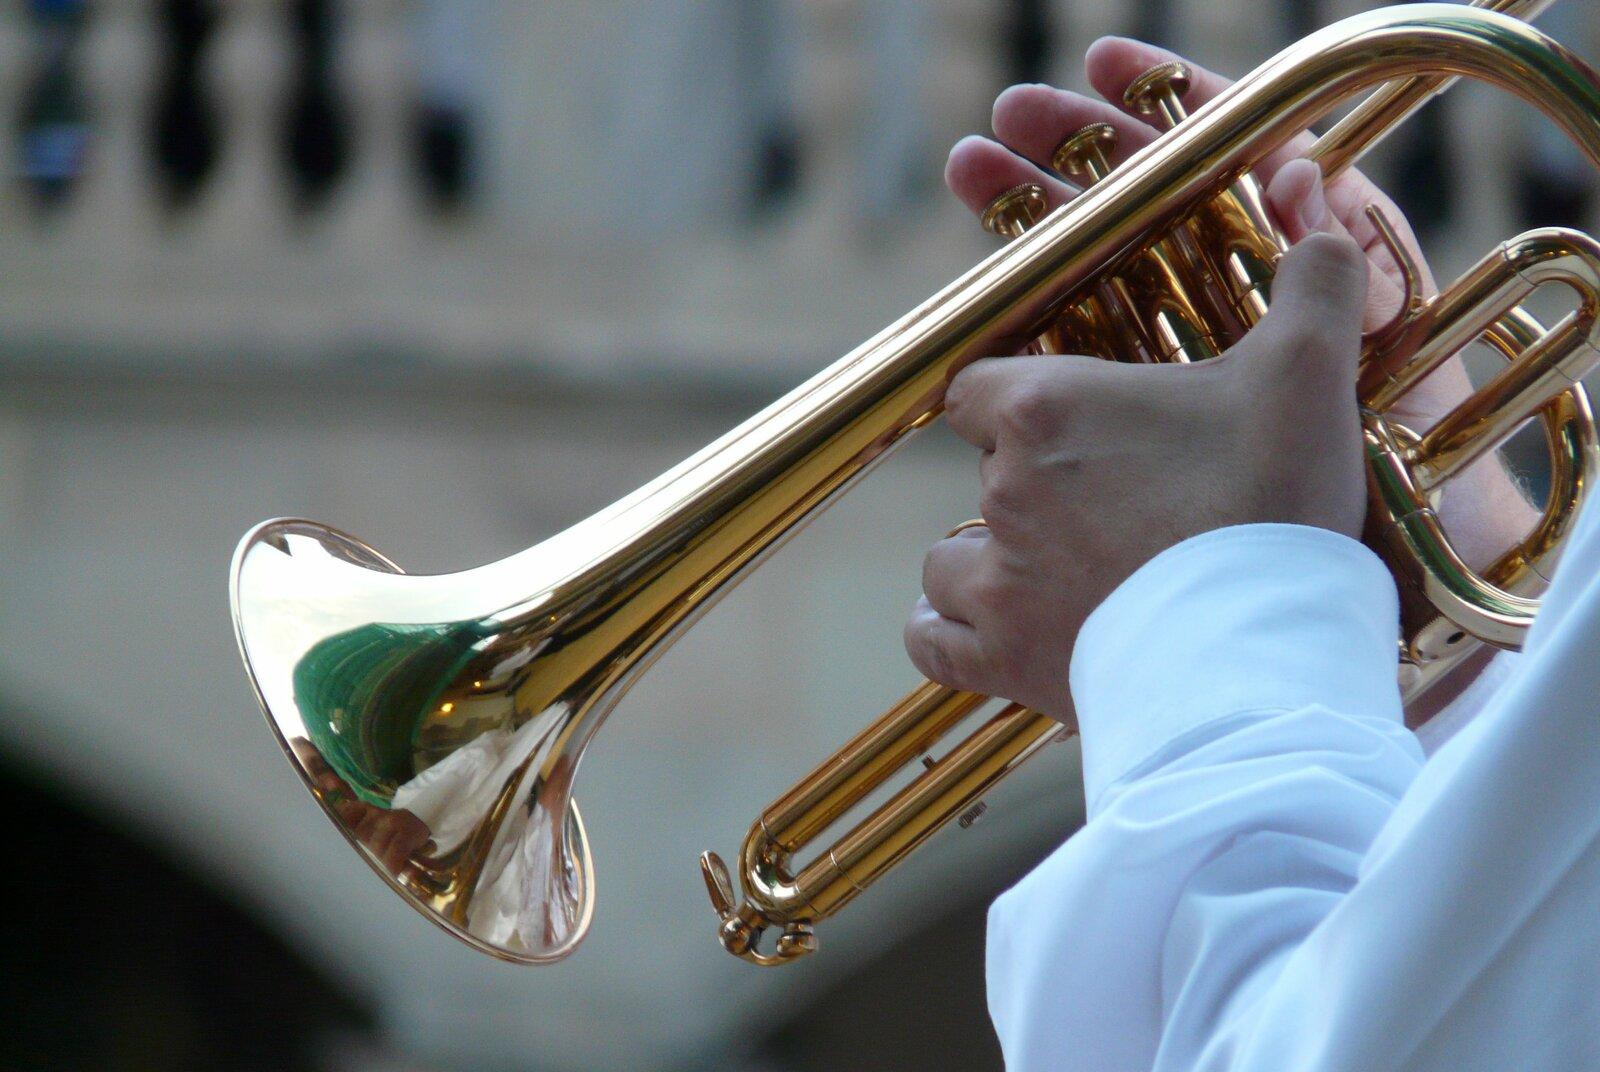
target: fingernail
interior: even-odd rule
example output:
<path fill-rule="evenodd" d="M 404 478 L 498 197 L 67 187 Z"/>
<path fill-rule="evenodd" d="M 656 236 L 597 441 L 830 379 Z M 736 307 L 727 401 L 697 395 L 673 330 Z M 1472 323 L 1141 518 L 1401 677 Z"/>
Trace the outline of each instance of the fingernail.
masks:
<path fill-rule="evenodd" d="M 1299 208 L 1300 219 L 1303 226 L 1308 232 L 1322 230 L 1328 218 L 1328 208 L 1322 179 L 1319 171 L 1313 178 L 1309 188 L 1301 200 Z"/>

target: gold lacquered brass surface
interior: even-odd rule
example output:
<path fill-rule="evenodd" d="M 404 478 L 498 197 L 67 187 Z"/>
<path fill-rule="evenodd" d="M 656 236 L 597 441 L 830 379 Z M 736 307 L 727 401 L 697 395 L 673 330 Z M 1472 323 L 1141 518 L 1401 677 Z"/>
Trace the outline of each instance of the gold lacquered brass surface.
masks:
<path fill-rule="evenodd" d="M 1339 159 L 1351 161 L 1417 93 L 1460 75 L 1496 84 L 1537 106 L 1600 164 L 1600 83 L 1578 59 L 1514 18 L 1451 5 L 1421 5 L 1362 14 L 1291 47 L 884 331 L 688 460 L 603 512 L 512 558 L 453 576 L 407 576 L 366 544 L 310 521 L 268 521 L 246 537 L 234 559 L 231 596 L 240 647 L 275 734 L 313 795 L 367 862 L 416 909 L 466 942 L 509 961 L 542 962 L 568 955 L 588 928 L 594 901 L 592 864 L 571 788 L 584 749 L 618 698 L 671 639 L 767 552 L 937 412 L 947 379 L 968 359 L 1014 351 L 1053 328 L 1066 310 L 1089 307 L 1141 259 L 1155 256 L 1186 293 L 1204 337 L 1230 339 L 1243 325 L 1212 323 L 1217 295 L 1236 295 L 1225 275 L 1194 280 L 1196 249 L 1214 272 L 1225 271 L 1198 243 L 1195 221 L 1239 188 L 1253 163 L 1355 94 L 1401 78 L 1412 87 L 1364 130 L 1340 134 Z M 1539 534 L 1482 578 L 1466 572 L 1429 522 L 1426 488 L 1508 429 L 1488 404 L 1470 403 L 1443 428 L 1419 436 L 1383 420 L 1381 383 L 1402 381 L 1413 358 L 1483 334 L 1515 363 L 1492 392 L 1509 413 L 1534 413 L 1540 392 L 1580 373 L 1593 344 L 1593 293 L 1580 297 L 1580 312 L 1547 334 L 1520 311 L 1512 276 L 1548 276 L 1582 293 L 1593 277 L 1593 244 L 1567 232 L 1538 232 L 1432 303 L 1416 303 L 1369 357 L 1381 374 L 1369 427 L 1380 506 L 1393 512 L 1394 546 L 1457 629 L 1420 638 L 1430 666 L 1454 632 L 1481 627 L 1493 643 L 1515 644 L 1535 606 L 1511 590 L 1547 563 L 1571 516 L 1571 504 L 1552 508 Z M 808 863 L 790 860 L 892 771 L 920 755 L 984 699 L 924 685 L 768 810 L 747 837 L 739 868 L 742 902 L 720 860 L 703 861 L 727 948 L 758 963 L 781 963 L 816 947 L 813 925 L 841 907 L 1060 731 L 1048 717 L 1010 706 Z M 1594 436 L 1587 401 L 1575 387 L 1545 405 L 1560 486 L 1576 500 L 1593 467 Z M 763 928 L 784 928 L 771 953 L 757 948 Z M 1147 341 L 1161 325 L 1137 324 Z M 1444 318 L 1459 303 L 1461 325 Z"/>
<path fill-rule="evenodd" d="M 1411 545 L 1398 538 L 1433 515 L 1423 493 L 1399 498 L 1377 451 L 1373 453 L 1374 509 L 1389 517 L 1387 554 L 1444 614 L 1416 630 L 1401 647 L 1401 684 L 1409 703 L 1488 638 L 1512 647 L 1529 617 L 1508 628 L 1494 613 L 1537 607 L 1511 594 L 1534 586 L 1552 563 L 1596 464 L 1595 432 L 1586 397 L 1574 380 L 1586 370 L 1595 325 L 1587 310 L 1595 294 L 1594 243 L 1572 232 L 1546 230 L 1510 242 L 1434 300 L 1422 300 L 1415 265 L 1405 264 L 1413 286 L 1402 316 L 1366 342 L 1362 394 L 1373 433 L 1416 437 L 1386 420 L 1387 409 L 1409 386 L 1480 334 L 1513 363 L 1506 374 L 1428 433 L 1433 442 L 1459 426 L 1461 464 L 1491 448 L 1543 404 L 1555 483 L 1540 526 L 1480 578 L 1459 562 L 1441 531 L 1429 544 Z M 762 964 L 779 964 L 816 948 L 811 923 L 832 913 L 880 872 L 852 873 L 842 899 L 839 852 L 875 825 L 907 818 L 896 808 L 918 790 L 928 802 L 917 828 L 920 841 L 994 784 L 962 794 L 945 764 L 971 758 L 974 746 L 1001 727 L 1028 741 L 996 780 L 1054 737 L 1051 722 L 1013 705 L 940 761 L 923 756 L 926 772 L 828 852 L 792 876 L 791 856 L 910 757 L 891 751 L 897 746 L 926 750 L 925 726 L 938 725 L 941 735 L 951 727 L 934 718 L 907 729 L 907 717 L 975 712 L 980 698 L 924 683 L 766 812 L 748 834 L 741 859 L 747 902 L 736 908 L 726 867 L 711 853 L 701 858 L 715 905 L 723 919 L 722 942 L 732 953 Z M 1069 340 L 1082 336 L 1088 295 L 1102 321 L 1084 352 L 1124 361 L 1203 359 L 1216 351 L 1163 344 L 1173 316 L 1197 326 L 1192 338 L 1235 341 L 1265 313 L 1270 280 L 1285 241 L 1268 217 L 1261 185 L 1245 172 L 1210 200 L 1190 207 L 1176 225 L 1109 263 L 1080 288 L 1053 330 Z M 1314 154 L 1350 162 L 1439 83 L 1416 77 L 1379 94 L 1366 127 L 1342 126 Z M 1107 177 L 1115 129 L 1097 124 L 1070 135 L 1054 153 L 1053 167 L 1085 189 Z M 1182 64 L 1164 64 L 1138 77 L 1127 91 L 1126 104 L 1175 126 L 1188 117 L 1181 101 L 1189 76 Z M 1014 239 L 1037 222 L 1038 187 L 1007 190 L 983 214 L 987 230 Z M 1550 333 L 1518 305 L 1544 283 L 1562 283 L 1574 290 L 1580 310 Z M 773 955 L 755 951 L 761 927 L 785 926 Z M 1373 218 L 1397 258 L 1408 258 L 1387 219 Z M 1414 453 L 1395 463 L 1403 474 L 1424 461 Z M 831 792 L 842 784 L 854 787 L 847 799 Z M 830 789 L 825 807 L 815 795 Z M 863 752 L 864 741 L 884 750 Z"/>

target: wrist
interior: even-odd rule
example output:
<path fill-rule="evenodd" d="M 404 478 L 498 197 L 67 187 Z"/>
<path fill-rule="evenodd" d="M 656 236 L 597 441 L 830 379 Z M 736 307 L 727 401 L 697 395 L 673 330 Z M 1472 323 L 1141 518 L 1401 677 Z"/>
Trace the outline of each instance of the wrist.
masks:
<path fill-rule="evenodd" d="M 1458 554 L 1470 568 L 1485 572 L 1502 556 L 1521 541 L 1538 523 L 1541 513 L 1497 453 L 1480 460 L 1443 487 L 1437 509 L 1441 522 Z"/>

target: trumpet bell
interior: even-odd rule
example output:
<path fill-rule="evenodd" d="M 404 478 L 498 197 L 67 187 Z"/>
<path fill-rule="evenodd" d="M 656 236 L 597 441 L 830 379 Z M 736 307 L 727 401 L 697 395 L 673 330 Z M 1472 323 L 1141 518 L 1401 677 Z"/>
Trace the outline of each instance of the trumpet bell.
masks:
<path fill-rule="evenodd" d="M 524 963 L 552 962 L 570 953 L 589 927 L 594 901 L 590 848 L 570 787 L 581 745 L 572 742 L 576 714 L 559 703 L 532 714 L 518 707 L 518 685 L 548 639 L 506 625 L 503 610 L 472 613 L 445 577 L 410 577 L 386 556 L 343 532 L 305 520 L 281 519 L 260 524 L 239 544 L 230 575 L 235 634 L 252 684 L 281 747 L 322 809 L 359 854 L 407 903 L 454 936 L 501 959 Z M 480 569 L 469 591 L 491 586 Z"/>
<path fill-rule="evenodd" d="M 682 463 L 589 519 L 501 562 L 446 576 L 409 576 L 373 549 L 321 524 L 271 521 L 248 534 L 233 564 L 233 610 L 241 651 L 275 734 L 322 808 L 374 869 L 414 907 L 461 940 L 506 960 L 535 963 L 566 956 L 587 931 L 595 895 L 589 849 L 570 789 L 584 749 L 620 695 L 723 592 L 938 413 L 947 382 L 968 360 L 1016 350 L 1081 311 L 1069 334 L 1100 324 L 1114 356 L 1128 337 L 1135 357 L 1206 358 L 1194 341 L 1223 339 L 1252 322 L 1275 236 L 1250 231 L 1258 187 L 1245 174 L 1264 157 L 1361 90 L 1388 84 L 1319 139 L 1311 154 L 1332 177 L 1453 78 L 1465 76 L 1503 87 L 1542 111 L 1600 166 L 1600 74 L 1534 29 L 1506 15 L 1447 3 L 1370 11 L 1287 49 L 898 321 Z M 1365 405 L 1376 503 L 1390 523 L 1389 556 L 1443 617 L 1405 651 L 1419 681 L 1479 640 L 1515 647 L 1538 606 L 1521 592 L 1553 558 L 1597 466 L 1589 404 L 1574 382 L 1600 363 L 1600 246 L 1582 235 L 1554 230 L 1523 235 L 1434 299 L 1417 299 L 1369 344 Z M 1010 708 L 938 759 L 926 751 L 984 699 L 930 684 L 914 691 L 762 814 L 739 859 L 740 902 L 730 869 L 710 853 L 701 862 L 726 949 L 756 964 L 787 963 L 817 947 L 815 929 L 1056 735 L 1047 716 Z M 1428 498 L 1439 483 L 1540 412 L 1546 415 L 1559 492 L 1535 534 L 1483 576 L 1452 550 Z M 1389 420 L 1391 396 L 1485 333 L 1511 364 L 1473 397 L 1420 436 Z M 826 849 L 812 841 L 919 755 L 928 769 Z M 1520 305 L 1543 282 L 1567 283 L 1580 308 L 1548 333 Z M 735 736 L 720 760 L 761 743 L 755 725 Z M 1477 0 L 1484 6 L 1532 13 L 1544 0 Z M 763 928 L 783 927 L 772 953 L 759 948 Z"/>

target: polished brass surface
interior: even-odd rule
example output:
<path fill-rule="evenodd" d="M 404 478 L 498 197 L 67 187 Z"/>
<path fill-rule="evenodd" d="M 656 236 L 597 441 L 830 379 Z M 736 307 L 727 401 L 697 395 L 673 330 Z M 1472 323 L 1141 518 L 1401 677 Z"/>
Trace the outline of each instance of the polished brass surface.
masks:
<path fill-rule="evenodd" d="M 1065 319 L 1074 326 L 1066 342 L 1074 343 L 1057 352 L 1074 352 L 1122 361 L 1146 361 L 1154 359 L 1156 347 L 1151 343 L 1147 326 L 1134 312 L 1125 282 L 1113 271 L 1102 269 L 1102 278 L 1096 286 L 1079 288 L 1093 293 L 1068 311 Z M 1065 139 L 1051 155 L 1054 170 L 1086 189 L 1111 172 L 1109 157 L 1117 142 L 1117 131 L 1108 123 L 1089 124 Z"/>
<path fill-rule="evenodd" d="M 1209 276 L 1224 294 L 1219 304 L 1235 326 L 1234 339 L 1258 321 L 1267 309 L 1274 264 L 1287 245 L 1267 205 L 1265 191 L 1256 176 L 1246 171 L 1215 198 L 1192 213 L 1178 232 L 1191 256 L 1205 259 Z M 1183 102 L 1193 76 L 1182 62 L 1163 63 L 1138 76 L 1125 91 L 1124 102 L 1129 108 L 1155 119 L 1171 130 L 1189 116 Z"/>
<path fill-rule="evenodd" d="M 1112 277 L 1096 288 L 1104 306 L 1127 326 L 1109 340 L 1110 352 L 1101 352 L 1112 359 L 1187 362 L 1217 356 L 1228 343 L 1216 335 L 1217 317 L 1206 308 L 1204 296 L 1210 284 L 1201 269 L 1200 256 L 1181 227 L 1122 258 L 1112 266 Z M 1087 188 L 1110 174 L 1109 154 L 1118 141 L 1115 129 L 1105 124 L 1089 125 L 1062 143 L 1053 154 L 1053 164 L 1064 174 L 1077 179 Z"/>
<path fill-rule="evenodd" d="M 1342 173 L 1379 144 L 1408 118 L 1435 97 L 1452 87 L 1459 78 L 1453 73 L 1416 74 L 1390 82 L 1361 102 L 1319 139 L 1309 156 L 1321 166 L 1325 178 L 1331 179 Z M 1472 7 L 1515 17 L 1531 23 L 1557 0 L 1472 0 Z"/>
<path fill-rule="evenodd" d="M 1538 601 L 1518 592 L 1528 579 L 1511 571 L 1522 568 L 1546 574 L 1576 511 L 1593 470 L 1593 458 L 1564 459 L 1574 434 L 1592 444 L 1593 433 L 1586 396 L 1577 381 L 1600 364 L 1600 245 L 1586 235 L 1555 227 L 1528 232 L 1501 245 L 1437 297 L 1410 312 L 1396 334 L 1405 344 L 1368 357 L 1362 380 L 1374 509 L 1390 520 L 1385 532 L 1388 555 L 1453 628 L 1454 645 L 1475 640 L 1517 648 L 1538 611 Z M 1482 576 L 1467 567 L 1449 543 L 1430 497 L 1442 482 L 1499 444 L 1535 414 L 1542 414 L 1552 455 L 1555 490 L 1535 531 Z M 1506 368 L 1422 434 L 1390 420 L 1388 413 L 1407 387 L 1487 331 L 1490 344 L 1510 358 Z M 1576 309 L 1545 331 L 1525 313 L 1511 319 L 1535 288 L 1562 285 L 1573 293 Z M 1580 419 L 1588 429 L 1571 428 Z"/>
<path fill-rule="evenodd" d="M 1052 154 L 1052 165 L 1055 170 L 1084 189 L 1109 175 L 1112 169 L 1109 159 L 1118 142 L 1117 129 L 1110 123 L 1099 122 L 1089 124 L 1065 138 Z"/>
<path fill-rule="evenodd" d="M 1009 238 L 1018 237 L 1047 214 L 1048 204 L 1044 188 L 1034 183 L 1026 183 L 1013 188 L 997 196 L 985 209 L 980 218 L 980 223 L 987 231 L 1000 237 Z"/>
<path fill-rule="evenodd" d="M 1046 190 L 1036 183 L 1025 183 L 1004 192 L 993 199 L 980 216 L 980 224 L 990 233 L 1003 238 L 1017 238 L 1049 212 Z M 1090 299 L 1044 330 L 1039 337 L 1025 346 L 1021 352 L 1034 354 L 1059 353 L 1094 338 L 1095 326 L 1103 317 Z"/>
<path fill-rule="evenodd" d="M 1600 165 L 1600 84 L 1589 67 L 1537 31 L 1505 15 L 1441 3 L 1380 9 L 1345 21 L 1285 50 L 878 335 L 691 458 L 603 512 L 507 560 L 448 576 L 410 576 L 363 542 L 315 522 L 279 519 L 256 527 L 238 547 L 230 580 L 235 626 L 244 660 L 280 745 L 326 813 L 368 863 L 417 910 L 468 944 L 514 962 L 552 961 L 570 953 L 588 928 L 594 901 L 593 865 L 571 788 L 583 751 L 621 694 L 718 595 L 938 411 L 946 382 L 969 359 L 1017 350 L 1155 254 L 1211 339 L 1235 338 L 1263 280 L 1229 276 L 1228 258 L 1199 248 L 1209 279 L 1197 293 L 1185 250 L 1260 158 L 1358 94 L 1400 79 L 1412 89 L 1329 147 L 1326 158 L 1347 166 L 1438 80 L 1467 76 L 1504 88 L 1537 107 Z M 1363 393 L 1375 508 L 1389 520 L 1385 551 L 1442 615 L 1406 641 L 1413 691 L 1479 639 L 1514 648 L 1538 607 L 1529 594 L 1549 568 L 1594 471 L 1595 436 L 1587 399 L 1573 381 L 1593 363 L 1596 249 L 1586 236 L 1547 229 L 1517 238 L 1435 299 L 1415 301 L 1367 346 Z M 913 764 L 986 699 L 928 684 L 915 690 L 765 811 L 745 840 L 735 881 L 712 854 L 701 862 L 727 949 L 756 963 L 784 963 L 816 948 L 815 929 L 1060 731 L 1049 717 L 1009 705 L 807 862 L 794 859 L 894 772 Z M 1536 411 L 1547 426 L 1557 485 L 1538 531 L 1481 577 L 1462 565 L 1432 512 L 1434 486 Z M 1435 429 L 1408 429 L 1387 412 L 1398 388 L 1480 336 L 1509 359 L 1507 371 Z M 1576 292 L 1578 310 L 1547 332 L 1519 307 L 1528 290 L 1549 282 Z M 1255 236 L 1264 255 L 1280 241 L 1269 230 Z M 782 933 L 767 951 L 761 934 L 774 926 Z"/>

